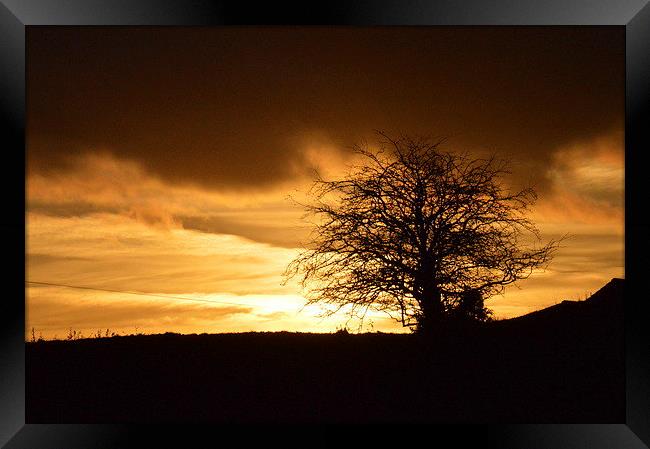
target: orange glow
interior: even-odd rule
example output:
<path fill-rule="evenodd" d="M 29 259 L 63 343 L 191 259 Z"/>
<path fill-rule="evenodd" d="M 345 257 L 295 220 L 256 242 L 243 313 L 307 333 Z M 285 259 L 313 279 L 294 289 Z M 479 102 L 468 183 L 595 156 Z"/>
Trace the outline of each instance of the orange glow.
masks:
<path fill-rule="evenodd" d="M 43 286 L 30 286 L 27 291 L 28 333 L 33 326 L 47 338 L 64 336 L 70 327 L 88 334 L 107 328 L 117 332 L 166 332 L 315 331 L 328 332 L 344 326 L 347 319 L 343 314 L 323 320 L 315 308 L 301 310 L 305 303 L 296 284 L 281 285 L 283 271 L 309 230 L 298 209 L 286 198 L 288 189 L 248 195 L 217 193 L 196 188 L 167 185 L 136 165 L 107 155 L 95 155 L 80 161 L 71 175 L 52 177 L 33 175 L 28 180 L 28 202 L 27 223 L 27 272 L 30 280 L 211 300 L 214 304 L 124 294 Z M 623 277 L 622 177 L 620 147 L 614 147 L 592 159 L 582 158 L 583 164 L 560 164 L 552 195 L 542 198 L 535 215 L 546 238 L 567 232 L 572 234 L 547 271 L 540 271 L 505 294 L 488 300 L 496 315 L 503 318 L 520 315 L 568 299 L 577 299 L 614 277 Z M 598 188 L 612 194 L 605 206 L 568 182 L 580 183 L 593 172 Z M 369 315 L 363 330 L 405 332 L 399 325 L 381 314 Z M 215 221 L 215 231 L 186 228 L 180 217 L 204 217 L 205 222 Z M 80 204 L 93 206 L 94 210 L 81 216 L 72 213 Z M 219 230 L 219 219 L 227 219 L 231 233 Z M 306 178 L 296 183 L 296 189 L 303 191 L 309 186 Z M 71 209 L 69 216 L 51 211 Z M 356 321 L 347 324 L 355 330 Z M 345 165 L 338 164 L 339 174 Z M 590 154 L 587 146 L 580 150 Z"/>

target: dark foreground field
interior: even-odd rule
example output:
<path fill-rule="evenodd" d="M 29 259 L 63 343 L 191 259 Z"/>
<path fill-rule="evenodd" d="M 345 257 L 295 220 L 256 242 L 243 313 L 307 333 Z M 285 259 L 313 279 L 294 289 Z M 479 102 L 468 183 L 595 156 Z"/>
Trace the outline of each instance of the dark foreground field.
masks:
<path fill-rule="evenodd" d="M 423 342 L 412 335 L 376 334 L 359 335 L 274 333 L 133 336 L 83 340 L 28 343 L 26 353 L 27 423 L 90 423 L 175 421 L 261 422 L 412 422 L 605 423 L 624 422 L 623 281 L 615 279 L 585 302 L 565 302 L 521 318 L 493 323 L 468 334 L 447 332 L 435 342 Z"/>

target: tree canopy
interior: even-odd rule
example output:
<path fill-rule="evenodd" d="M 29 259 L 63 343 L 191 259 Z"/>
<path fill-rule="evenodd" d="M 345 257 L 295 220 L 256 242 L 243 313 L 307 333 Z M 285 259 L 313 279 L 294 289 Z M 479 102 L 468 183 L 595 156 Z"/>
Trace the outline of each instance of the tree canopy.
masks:
<path fill-rule="evenodd" d="M 349 305 L 349 315 L 363 318 L 370 309 L 383 311 L 406 326 L 416 326 L 419 331 L 431 330 L 442 323 L 457 318 L 485 321 L 491 312 L 484 305 L 483 300 L 503 292 L 505 286 L 530 276 L 536 268 L 545 268 L 558 245 L 558 240 L 542 244 L 539 231 L 527 215 L 537 196 L 533 188 L 511 191 L 505 187 L 504 179 L 509 173 L 509 161 L 495 157 L 479 158 L 440 149 L 442 142 L 404 136 L 395 140 L 381 133 L 385 140 L 378 150 L 359 144 L 353 149 L 363 162 L 353 166 L 345 178 L 327 181 L 318 175 L 310 191 L 311 202 L 302 205 L 308 213 L 317 217 L 310 240 L 301 253 L 287 268 L 285 278 L 298 277 L 309 303 L 326 305 L 326 314 L 332 314 Z"/>

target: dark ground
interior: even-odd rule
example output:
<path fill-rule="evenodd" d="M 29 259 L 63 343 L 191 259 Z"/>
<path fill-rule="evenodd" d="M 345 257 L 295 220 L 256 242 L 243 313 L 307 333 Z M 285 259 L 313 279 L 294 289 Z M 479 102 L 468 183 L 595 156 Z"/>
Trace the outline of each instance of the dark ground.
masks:
<path fill-rule="evenodd" d="M 495 322 L 468 333 L 448 332 L 435 342 L 424 343 L 413 335 L 381 334 L 317 334 L 273 333 L 181 335 L 174 334 L 28 343 L 26 351 L 26 423 L 97 423 L 181 421 L 204 422 L 404 422 L 521 423 L 623 423 L 625 419 L 623 295 L 623 280 L 614 280 L 586 301 L 564 303 L 515 319 Z"/>

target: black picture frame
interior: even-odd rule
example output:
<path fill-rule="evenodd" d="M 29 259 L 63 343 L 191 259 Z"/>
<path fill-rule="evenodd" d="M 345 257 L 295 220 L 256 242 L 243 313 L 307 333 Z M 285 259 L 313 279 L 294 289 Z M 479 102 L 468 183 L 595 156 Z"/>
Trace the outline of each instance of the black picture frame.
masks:
<path fill-rule="evenodd" d="M 427 444 L 451 437 L 456 447 L 465 445 L 506 448 L 639 448 L 650 446 L 650 349 L 647 321 L 649 307 L 642 285 L 646 258 L 650 251 L 650 221 L 643 216 L 645 185 L 643 153 L 649 149 L 648 128 L 650 124 L 650 9 L 646 0 L 554 0 L 543 2 L 533 0 L 463 1 L 410 1 L 390 0 L 371 2 L 316 1 L 299 4 L 255 3 L 243 1 L 118 0 L 0 0 L 0 101 L 3 127 L 4 171 L 2 178 L 5 208 L 0 221 L 7 264 L 4 279 L 9 288 L 3 296 L 0 317 L 0 444 L 10 449 L 25 448 L 189 447 L 228 441 L 224 435 L 230 433 L 242 445 L 259 436 L 284 442 L 299 438 L 300 433 L 269 427 L 262 432 L 211 426 L 139 426 L 112 424 L 86 425 L 25 424 L 25 357 L 24 353 L 25 299 L 24 293 L 25 263 L 25 35 L 26 27 L 37 25 L 190 25 L 214 26 L 233 25 L 408 25 L 608 25 L 626 27 L 625 236 L 626 418 L 624 423 L 600 424 L 534 424 L 427 426 L 392 431 L 380 428 L 365 432 L 354 430 L 349 434 L 363 442 L 374 435 L 386 442 L 394 435 L 394 444 L 414 444 L 417 436 L 424 436 Z M 308 444 L 339 435 L 330 429 L 303 440 Z"/>

